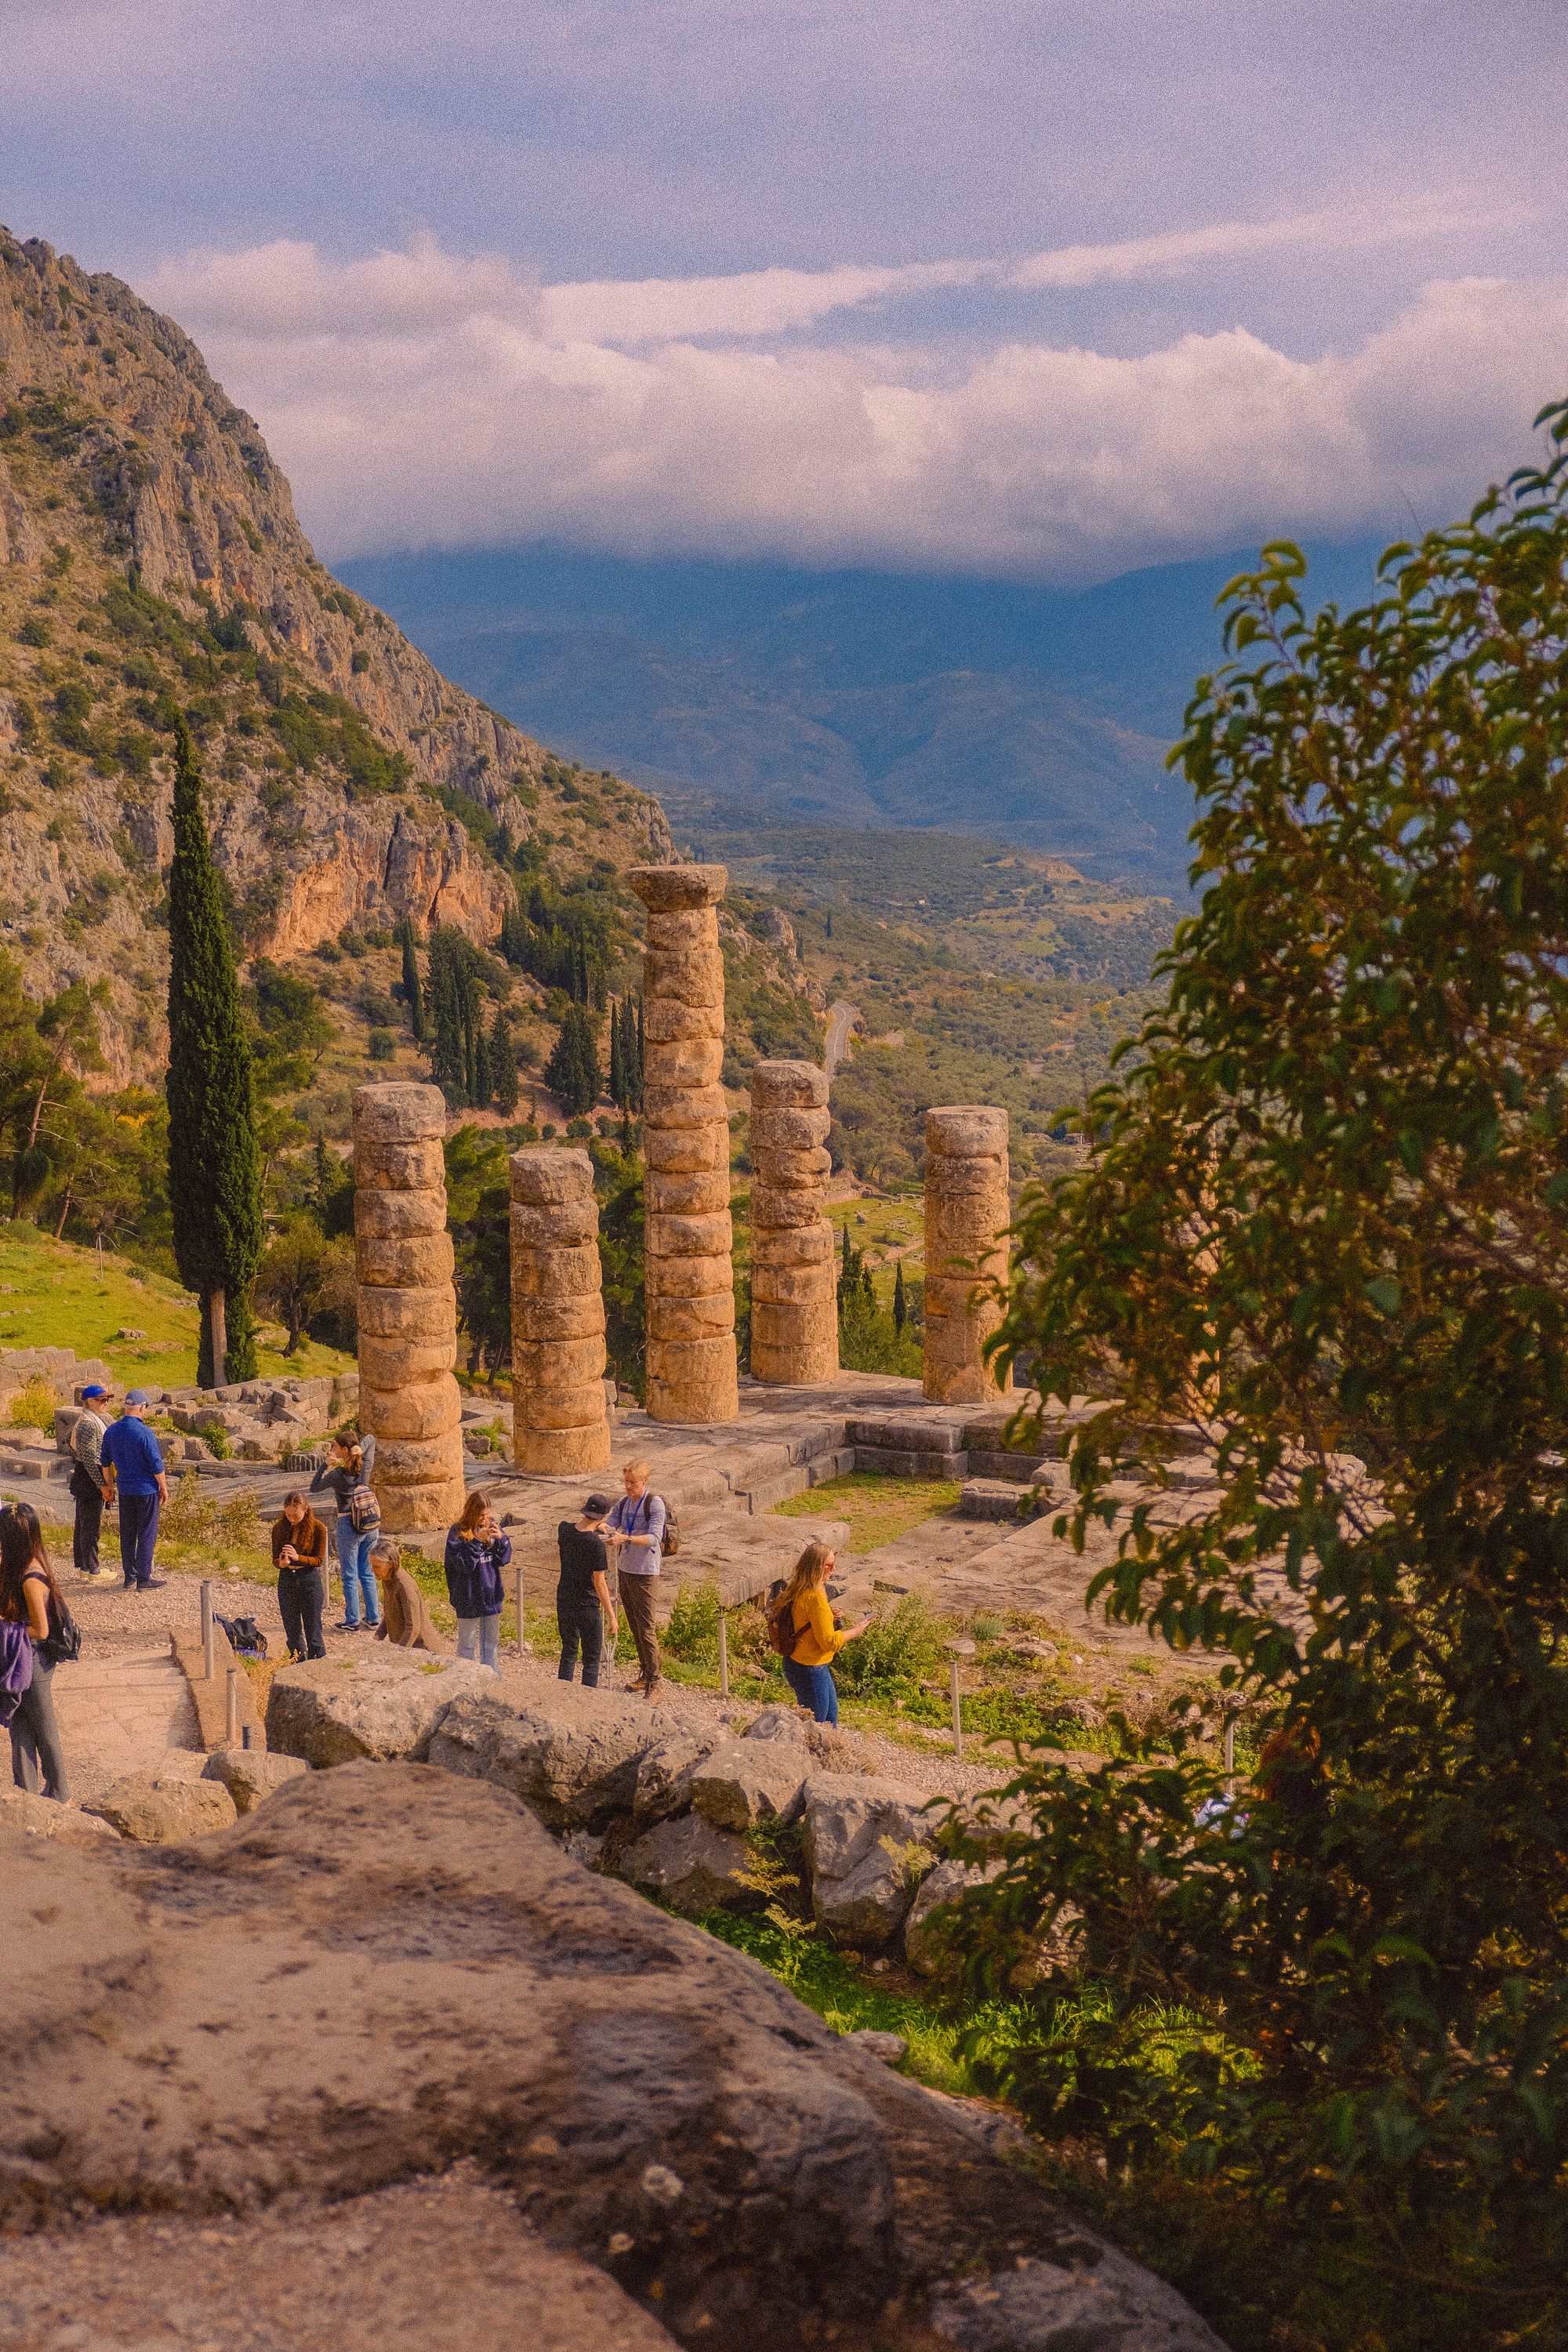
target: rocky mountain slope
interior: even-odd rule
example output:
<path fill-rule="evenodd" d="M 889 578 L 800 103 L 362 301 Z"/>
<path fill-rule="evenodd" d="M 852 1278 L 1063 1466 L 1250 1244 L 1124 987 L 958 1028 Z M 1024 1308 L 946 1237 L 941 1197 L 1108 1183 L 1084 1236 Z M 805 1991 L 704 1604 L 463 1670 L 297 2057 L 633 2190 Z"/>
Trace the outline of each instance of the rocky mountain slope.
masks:
<path fill-rule="evenodd" d="M 110 1079 L 151 1076 L 162 1062 L 164 873 L 170 851 L 168 729 L 175 707 L 188 713 L 204 753 L 215 848 L 248 952 L 287 959 L 333 940 L 345 927 L 384 931 L 407 915 L 422 931 L 443 920 L 491 942 L 515 894 L 506 852 L 531 841 L 556 879 L 667 854 L 668 836 L 658 803 L 613 777 L 584 778 L 442 676 L 381 613 L 339 584 L 314 555 L 254 421 L 231 404 L 186 336 L 120 282 L 0 229 L 0 943 L 20 961 L 30 993 L 42 998 L 75 979 L 108 985 L 100 1028 Z"/>

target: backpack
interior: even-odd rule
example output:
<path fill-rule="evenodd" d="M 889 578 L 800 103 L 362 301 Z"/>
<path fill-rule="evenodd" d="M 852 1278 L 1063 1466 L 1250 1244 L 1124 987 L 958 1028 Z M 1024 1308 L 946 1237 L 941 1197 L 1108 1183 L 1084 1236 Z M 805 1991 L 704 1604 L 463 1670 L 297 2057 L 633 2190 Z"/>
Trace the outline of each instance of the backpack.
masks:
<path fill-rule="evenodd" d="M 770 1647 L 781 1657 L 789 1657 L 801 1636 L 795 1628 L 793 1604 L 786 1605 L 782 1590 L 776 1597 L 770 1599 L 767 1611 L 767 1630 Z"/>
<path fill-rule="evenodd" d="M 80 1631 L 65 1601 L 51 1593 L 48 1603 L 48 1635 L 37 1645 L 38 1657 L 49 1665 L 78 1662 L 81 1646 Z"/>
<path fill-rule="evenodd" d="M 679 1554 L 680 1548 L 680 1537 L 679 1524 L 672 1507 L 665 1498 L 655 1496 L 649 1488 L 639 1500 L 639 1507 L 643 1514 L 645 1528 L 649 1525 L 651 1515 L 651 1504 L 654 1499 L 664 1501 L 665 1517 L 665 1528 L 659 1549 L 661 1558 L 672 1558 Z"/>
<path fill-rule="evenodd" d="M 380 1527 L 381 1522 L 381 1507 L 374 1491 L 368 1485 L 361 1483 L 353 1489 L 348 1505 L 348 1512 L 351 1525 L 355 1533 L 362 1534 Z"/>
<path fill-rule="evenodd" d="M 223 1630 L 235 1654 L 265 1659 L 268 1655 L 268 1641 L 253 1616 L 241 1616 L 231 1619 L 216 1614 L 216 1621 Z"/>

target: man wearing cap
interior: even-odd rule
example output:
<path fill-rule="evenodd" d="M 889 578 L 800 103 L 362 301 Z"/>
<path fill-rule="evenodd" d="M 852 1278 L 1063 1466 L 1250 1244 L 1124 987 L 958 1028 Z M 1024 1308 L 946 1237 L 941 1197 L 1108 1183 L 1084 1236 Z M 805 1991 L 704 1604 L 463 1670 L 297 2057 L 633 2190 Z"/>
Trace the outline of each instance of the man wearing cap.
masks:
<path fill-rule="evenodd" d="M 556 1599 L 557 1619 L 562 1643 L 558 1678 L 572 1682 L 580 1645 L 584 1686 L 597 1686 L 605 1633 L 614 1640 L 618 1620 L 608 1583 L 610 1561 L 601 1530 L 610 1507 L 609 1497 L 596 1494 L 588 1496 L 577 1522 L 563 1520 L 557 1527 L 560 1570 Z"/>
<path fill-rule="evenodd" d="M 101 1518 L 109 1486 L 101 1466 L 101 1448 L 107 1427 L 97 1407 L 110 1395 L 104 1385 L 91 1382 L 79 1391 L 82 1410 L 71 1432 L 69 1449 L 73 1459 L 68 1486 L 74 1501 L 73 1555 L 75 1567 L 81 1575 L 95 1579 L 100 1575 L 100 1543 Z"/>
<path fill-rule="evenodd" d="M 167 1479 L 156 1438 L 141 1418 L 151 1400 L 146 1391 L 136 1388 L 127 1392 L 122 1412 L 102 1438 L 100 1462 L 114 1476 L 120 1498 L 121 1551 L 125 1588 L 142 1591 L 156 1589 L 163 1582 L 152 1574 L 161 1507 L 167 1499 Z"/>

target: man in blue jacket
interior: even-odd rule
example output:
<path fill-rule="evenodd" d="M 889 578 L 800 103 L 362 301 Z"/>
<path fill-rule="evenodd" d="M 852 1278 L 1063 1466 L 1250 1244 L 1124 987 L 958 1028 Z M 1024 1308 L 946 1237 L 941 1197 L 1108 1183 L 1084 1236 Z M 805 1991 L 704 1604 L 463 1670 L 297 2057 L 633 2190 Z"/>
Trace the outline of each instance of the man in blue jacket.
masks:
<path fill-rule="evenodd" d="M 103 1468 L 112 1473 L 119 1494 L 121 1553 L 125 1589 L 142 1591 L 158 1589 L 163 1581 L 152 1575 L 161 1507 L 167 1499 L 168 1484 L 157 1439 L 142 1418 L 150 1402 L 147 1392 L 139 1389 L 128 1391 L 121 1413 L 103 1436 L 100 1457 Z"/>

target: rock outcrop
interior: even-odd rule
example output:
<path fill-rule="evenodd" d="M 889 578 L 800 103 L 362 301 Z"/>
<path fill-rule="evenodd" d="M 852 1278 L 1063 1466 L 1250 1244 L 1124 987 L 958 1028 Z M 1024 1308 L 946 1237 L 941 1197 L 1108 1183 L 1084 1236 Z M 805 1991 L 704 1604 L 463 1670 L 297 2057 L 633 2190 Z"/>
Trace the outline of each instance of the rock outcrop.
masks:
<path fill-rule="evenodd" d="M 587 2269 L 601 2275 L 596 2342 L 636 2352 L 662 2339 L 633 2324 L 628 2300 L 673 2341 L 775 2351 L 821 2341 L 929 2347 L 931 2324 L 977 2352 L 1023 2352 L 1069 2335 L 1075 2352 L 1218 2352 L 1212 2334 L 1171 2294 L 987 2153 L 941 2102 L 845 2042 L 751 1960 L 569 1859 L 520 1802 L 497 1788 L 415 1765 L 363 1765 L 305 1776 L 234 1826 L 181 1848 L 89 1853 L 0 1832 L 0 1934 L 7 1957 L 8 2063 L 0 2081 L 0 2219 L 36 2232 L 5 2278 L 8 2298 L 72 2280 L 76 2305 L 125 2341 L 219 2342 L 205 2290 L 164 2326 L 169 2271 L 203 2244 L 208 2271 L 258 2311 L 280 2310 L 274 2274 L 308 2277 L 312 2294 L 260 2331 L 281 2352 L 333 2345 L 414 2352 L 457 2344 L 447 2320 L 460 2312 L 469 2344 L 497 2340 L 521 2319 L 537 2345 L 576 2345 L 563 2321 L 589 2308 Z M 535 2286 L 494 2330 L 492 2260 L 510 2284 L 531 2258 Z M 347 2290 L 343 2215 L 364 2262 Z M 265 2216 L 286 2197 L 287 2239 Z"/>

